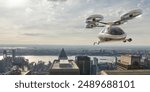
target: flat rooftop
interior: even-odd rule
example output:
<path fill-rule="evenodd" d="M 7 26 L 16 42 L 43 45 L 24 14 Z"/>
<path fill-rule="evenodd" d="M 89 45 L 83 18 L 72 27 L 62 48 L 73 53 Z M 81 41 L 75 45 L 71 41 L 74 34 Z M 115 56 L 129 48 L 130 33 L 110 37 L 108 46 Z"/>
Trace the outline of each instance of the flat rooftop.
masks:
<path fill-rule="evenodd" d="M 150 75 L 150 70 L 104 70 L 100 72 L 100 75 Z"/>

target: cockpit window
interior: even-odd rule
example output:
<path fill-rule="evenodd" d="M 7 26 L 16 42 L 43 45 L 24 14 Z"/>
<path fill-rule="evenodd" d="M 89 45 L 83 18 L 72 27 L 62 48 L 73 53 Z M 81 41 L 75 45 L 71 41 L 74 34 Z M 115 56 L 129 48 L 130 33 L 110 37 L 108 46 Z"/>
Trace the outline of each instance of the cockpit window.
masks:
<path fill-rule="evenodd" d="M 115 35 L 120 35 L 124 34 L 124 32 L 121 28 L 117 27 L 110 27 L 112 28 L 108 28 L 108 34 Z"/>

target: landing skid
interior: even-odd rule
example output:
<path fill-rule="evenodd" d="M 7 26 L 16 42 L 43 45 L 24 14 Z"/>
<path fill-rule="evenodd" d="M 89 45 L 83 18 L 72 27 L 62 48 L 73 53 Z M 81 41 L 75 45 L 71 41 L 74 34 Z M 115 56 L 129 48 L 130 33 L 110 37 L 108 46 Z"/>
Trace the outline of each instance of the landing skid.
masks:
<path fill-rule="evenodd" d="M 99 41 L 98 42 L 94 42 L 93 45 L 98 45 L 102 42 Z"/>
<path fill-rule="evenodd" d="M 133 41 L 132 40 L 132 38 L 128 38 L 130 39 L 126 39 L 123 41 L 124 43 L 128 41 L 129 42 Z"/>
<path fill-rule="evenodd" d="M 132 38 L 127 38 L 129 39 L 125 39 L 123 40 L 124 44 L 126 42 L 131 42 L 132 40 Z M 94 42 L 93 45 L 98 45 L 104 41 L 96 41 L 98 42 Z"/>

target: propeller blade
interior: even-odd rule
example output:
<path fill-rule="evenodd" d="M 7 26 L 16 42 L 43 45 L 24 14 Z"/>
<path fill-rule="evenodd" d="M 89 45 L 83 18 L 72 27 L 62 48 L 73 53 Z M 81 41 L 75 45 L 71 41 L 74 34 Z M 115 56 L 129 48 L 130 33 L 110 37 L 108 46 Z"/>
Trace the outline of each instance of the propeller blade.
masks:
<path fill-rule="evenodd" d="M 142 14 L 142 10 L 138 9 L 134 10 L 133 10 L 121 16 L 121 20 L 128 21 L 126 20 L 130 20 Z"/>

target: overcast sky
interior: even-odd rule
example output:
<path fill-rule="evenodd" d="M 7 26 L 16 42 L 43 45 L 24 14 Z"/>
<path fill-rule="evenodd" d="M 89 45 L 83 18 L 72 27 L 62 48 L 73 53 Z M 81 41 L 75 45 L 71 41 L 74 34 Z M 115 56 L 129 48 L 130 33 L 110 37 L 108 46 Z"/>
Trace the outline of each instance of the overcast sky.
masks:
<path fill-rule="evenodd" d="M 132 20 L 125 24 L 120 27 L 127 33 L 129 37 L 133 38 L 133 41 L 130 43 L 115 42 L 111 43 L 104 43 L 104 45 L 111 45 L 109 44 L 118 45 L 122 44 L 124 45 L 128 44 L 129 45 L 150 45 L 150 0 L 0 0 L 0 44 L 50 44 L 77 45 L 89 45 L 93 44 L 94 41 L 98 41 L 97 35 L 101 29 L 100 28 L 92 29 L 93 30 L 85 29 L 85 20 L 89 15 L 94 14 L 99 14 L 103 15 L 106 21 L 114 21 L 119 19 L 121 15 L 133 9 L 141 9 L 143 10 L 143 14 L 142 16 Z"/>

